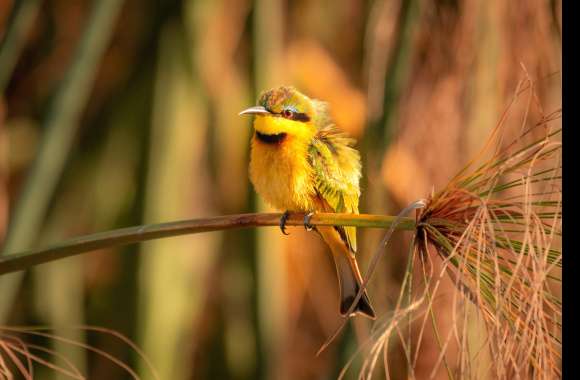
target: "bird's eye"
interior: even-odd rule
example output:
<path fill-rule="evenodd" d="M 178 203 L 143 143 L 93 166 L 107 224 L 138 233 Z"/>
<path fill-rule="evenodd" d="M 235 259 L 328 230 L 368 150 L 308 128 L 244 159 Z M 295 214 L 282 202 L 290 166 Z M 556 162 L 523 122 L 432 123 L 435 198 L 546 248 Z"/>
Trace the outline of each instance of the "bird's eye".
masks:
<path fill-rule="evenodd" d="M 292 111 L 288 109 L 284 109 L 282 112 L 283 117 L 290 119 L 293 117 L 293 113 Z"/>

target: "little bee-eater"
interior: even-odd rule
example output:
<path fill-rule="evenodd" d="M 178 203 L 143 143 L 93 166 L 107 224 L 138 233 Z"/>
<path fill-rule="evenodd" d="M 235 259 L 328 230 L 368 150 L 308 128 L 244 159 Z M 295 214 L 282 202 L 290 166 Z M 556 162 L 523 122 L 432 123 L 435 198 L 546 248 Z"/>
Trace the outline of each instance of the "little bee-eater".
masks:
<path fill-rule="evenodd" d="M 309 217 L 314 212 L 357 213 L 360 193 L 359 182 L 361 175 L 360 155 L 352 146 L 355 141 L 336 128 L 330 116 L 326 103 L 309 98 L 292 87 L 279 87 L 260 94 L 258 105 L 242 111 L 239 115 L 254 115 L 254 132 L 251 144 L 250 178 L 257 192 L 272 206 L 285 212 L 280 222 L 281 230 L 285 233 L 284 225 L 289 212 L 306 212 L 305 225 L 310 230 Z M 359 291 L 362 280 L 355 256 L 356 250 L 356 227 L 327 227 L 319 226 L 315 229 L 329 246 L 332 252 L 337 271 L 340 291 L 340 311 L 343 315 L 347 312 Z M 354 310 L 374 319 L 375 314 L 365 290 Z"/>

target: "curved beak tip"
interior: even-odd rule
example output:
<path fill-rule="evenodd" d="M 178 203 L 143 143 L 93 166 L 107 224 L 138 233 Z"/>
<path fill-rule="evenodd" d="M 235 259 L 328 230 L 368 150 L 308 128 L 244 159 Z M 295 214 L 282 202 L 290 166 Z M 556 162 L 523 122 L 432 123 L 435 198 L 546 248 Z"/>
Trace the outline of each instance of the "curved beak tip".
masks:
<path fill-rule="evenodd" d="M 253 115 L 268 114 L 270 113 L 267 109 L 262 106 L 254 106 L 246 109 L 240 112 L 238 115 L 242 116 L 243 115 Z"/>

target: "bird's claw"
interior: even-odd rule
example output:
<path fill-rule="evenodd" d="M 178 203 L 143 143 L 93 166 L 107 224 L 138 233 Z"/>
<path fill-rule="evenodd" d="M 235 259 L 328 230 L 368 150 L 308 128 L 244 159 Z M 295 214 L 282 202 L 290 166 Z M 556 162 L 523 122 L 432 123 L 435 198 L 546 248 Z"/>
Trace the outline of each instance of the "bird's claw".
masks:
<path fill-rule="evenodd" d="M 311 225 L 310 222 L 311 219 L 314 214 L 314 212 L 310 212 L 304 216 L 304 218 L 303 223 L 306 230 L 307 231 L 312 231 L 314 228 L 315 227 Z"/>
<path fill-rule="evenodd" d="M 285 211 L 281 217 L 279 222 L 279 226 L 281 231 L 284 235 L 288 235 L 290 234 L 286 232 L 286 227 L 285 225 L 288 218 L 290 214 L 289 211 Z"/>

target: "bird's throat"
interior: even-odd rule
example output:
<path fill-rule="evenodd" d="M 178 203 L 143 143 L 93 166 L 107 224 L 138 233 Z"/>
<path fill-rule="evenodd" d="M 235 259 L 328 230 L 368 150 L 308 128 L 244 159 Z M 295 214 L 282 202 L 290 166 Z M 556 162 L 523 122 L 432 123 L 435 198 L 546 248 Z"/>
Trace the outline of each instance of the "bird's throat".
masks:
<path fill-rule="evenodd" d="M 279 144 L 283 142 L 286 139 L 287 135 L 286 133 L 272 134 L 264 134 L 257 131 L 255 133 L 257 139 L 262 142 L 268 144 Z"/>

